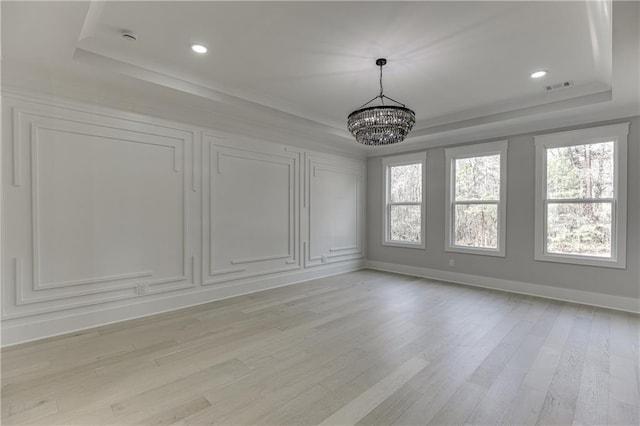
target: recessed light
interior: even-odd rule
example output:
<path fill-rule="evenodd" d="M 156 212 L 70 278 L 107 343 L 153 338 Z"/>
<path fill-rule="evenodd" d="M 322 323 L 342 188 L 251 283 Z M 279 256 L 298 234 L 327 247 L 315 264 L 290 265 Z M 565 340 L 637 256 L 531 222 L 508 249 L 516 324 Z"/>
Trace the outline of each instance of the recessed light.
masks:
<path fill-rule="evenodd" d="M 543 77 L 547 74 L 547 71 L 543 70 L 539 70 L 532 73 L 531 73 L 530 77 L 535 79 Z"/>
<path fill-rule="evenodd" d="M 197 53 L 202 54 L 206 53 L 208 49 L 203 45 L 197 44 L 193 44 L 191 47 L 192 50 Z"/>

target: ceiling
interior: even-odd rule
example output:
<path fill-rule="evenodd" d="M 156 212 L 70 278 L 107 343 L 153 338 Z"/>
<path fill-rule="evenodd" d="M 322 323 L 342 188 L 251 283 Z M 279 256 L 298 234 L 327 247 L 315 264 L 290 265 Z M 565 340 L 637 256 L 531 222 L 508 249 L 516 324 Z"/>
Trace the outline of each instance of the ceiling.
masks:
<path fill-rule="evenodd" d="M 531 2 L 152 2 L 114 1 L 110 2 L 2 2 L 2 39 L 3 77 L 20 74 L 37 69 L 51 81 L 62 75 L 118 85 L 117 77 L 128 77 L 122 84 L 140 84 L 181 93 L 182 98 L 241 117 L 260 117 L 262 125 L 289 123 L 316 136 L 324 134 L 335 146 L 356 144 L 346 130 L 346 115 L 378 93 L 378 70 L 374 63 L 379 56 L 389 59 L 384 71 L 385 93 L 416 111 L 417 126 L 402 146 L 403 150 L 427 140 L 449 136 L 494 133 L 509 123 L 520 126 L 540 120 L 552 113 L 557 117 L 574 118 L 606 111 L 638 111 L 638 7 L 605 1 Z M 190 44 L 203 43 L 210 50 L 204 55 L 193 54 Z M 548 76 L 534 81 L 528 75 L 538 69 L 548 70 Z M 547 91 L 544 86 L 570 81 L 570 87 Z M 126 41 L 121 35 L 126 29 L 137 34 L 137 41 Z"/>

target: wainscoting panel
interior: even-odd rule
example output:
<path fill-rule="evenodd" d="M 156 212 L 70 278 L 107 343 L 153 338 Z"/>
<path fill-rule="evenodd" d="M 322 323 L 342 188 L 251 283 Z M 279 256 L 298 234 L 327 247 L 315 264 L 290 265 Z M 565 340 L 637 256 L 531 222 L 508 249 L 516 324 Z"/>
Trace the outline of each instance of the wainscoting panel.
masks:
<path fill-rule="evenodd" d="M 363 257 L 364 210 L 365 164 L 355 160 L 349 160 L 310 153 L 306 153 L 305 166 L 305 195 L 304 210 L 306 238 L 304 243 L 305 267 L 314 266 Z"/>
<path fill-rule="evenodd" d="M 37 107 L 26 110 L 16 106 L 11 109 L 13 164 L 13 184 L 3 191 L 5 209 L 3 220 L 4 239 L 12 243 L 3 247 L 4 258 L 14 271 L 13 285 L 4 285 L 3 319 L 115 301 L 149 294 L 193 287 L 195 283 L 193 243 L 189 231 L 193 133 L 147 125 L 131 130 L 123 123 L 112 120 L 98 122 L 90 114 L 50 108 L 44 111 Z"/>
<path fill-rule="evenodd" d="M 2 346 L 211 301 L 361 268 L 362 262 L 364 162 L 358 159 L 322 154 L 267 141 L 254 140 L 136 114 L 72 101 L 12 94 L 2 98 Z"/>
<path fill-rule="evenodd" d="M 204 187 L 203 196 L 203 269 L 204 285 L 214 284 L 278 272 L 300 269 L 299 242 L 299 172 L 300 154 L 272 145 L 256 147 L 249 141 L 204 135 L 205 144 L 203 152 Z"/>

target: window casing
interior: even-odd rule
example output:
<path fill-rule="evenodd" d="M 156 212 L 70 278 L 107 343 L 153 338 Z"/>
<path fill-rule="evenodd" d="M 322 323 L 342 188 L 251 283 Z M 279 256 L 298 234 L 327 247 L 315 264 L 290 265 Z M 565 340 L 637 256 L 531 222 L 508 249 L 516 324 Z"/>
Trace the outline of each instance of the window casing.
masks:
<path fill-rule="evenodd" d="M 445 149 L 446 164 L 445 237 L 445 251 L 505 257 L 506 209 L 506 194 L 507 140 Z"/>
<path fill-rule="evenodd" d="M 536 156 L 535 249 L 535 260 L 617 268 L 626 268 L 627 158 L 627 142 L 629 123 L 535 136 Z"/>
<path fill-rule="evenodd" d="M 384 180 L 383 185 L 384 190 L 383 233 L 382 245 L 425 249 L 425 211 L 424 196 L 425 182 L 426 152 L 382 158 Z"/>

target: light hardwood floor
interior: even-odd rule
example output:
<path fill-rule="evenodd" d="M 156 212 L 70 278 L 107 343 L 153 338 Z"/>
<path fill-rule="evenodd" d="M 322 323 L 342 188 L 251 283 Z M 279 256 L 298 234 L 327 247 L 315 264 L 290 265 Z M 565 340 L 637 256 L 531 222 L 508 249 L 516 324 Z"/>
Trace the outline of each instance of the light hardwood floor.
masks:
<path fill-rule="evenodd" d="M 2 424 L 111 424 L 178 425 L 215 424 L 639 424 L 639 318 L 635 315 L 367 270 L 363 270 L 36 342 L 2 350 Z"/>

